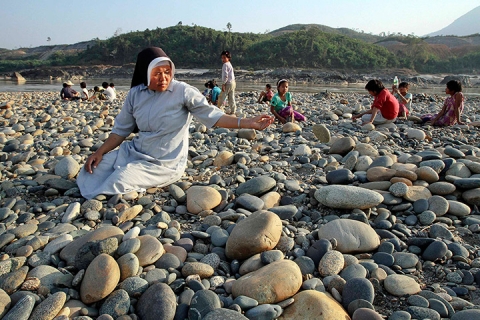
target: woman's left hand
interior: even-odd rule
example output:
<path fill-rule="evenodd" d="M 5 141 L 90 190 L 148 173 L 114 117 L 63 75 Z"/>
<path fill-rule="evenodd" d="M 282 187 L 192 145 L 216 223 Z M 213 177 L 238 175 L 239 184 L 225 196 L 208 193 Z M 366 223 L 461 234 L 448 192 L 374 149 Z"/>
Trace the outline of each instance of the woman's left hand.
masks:
<path fill-rule="evenodd" d="M 263 114 L 259 115 L 252 118 L 248 118 L 248 128 L 259 130 L 262 130 L 266 128 L 270 125 L 275 121 L 275 117 Z"/>

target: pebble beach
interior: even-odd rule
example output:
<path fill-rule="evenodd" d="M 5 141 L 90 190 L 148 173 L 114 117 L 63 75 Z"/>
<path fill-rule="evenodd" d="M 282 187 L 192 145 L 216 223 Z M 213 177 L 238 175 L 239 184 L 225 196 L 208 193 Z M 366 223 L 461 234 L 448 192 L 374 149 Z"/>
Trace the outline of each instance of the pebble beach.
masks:
<path fill-rule="evenodd" d="M 367 93 L 293 93 L 296 108 L 306 116 L 308 121 L 273 125 L 264 130 L 208 128 L 194 120 L 190 129 L 189 161 L 182 179 L 167 187 L 87 200 L 80 195 L 75 178 L 88 156 L 107 139 L 127 92 L 119 91 L 115 102 L 60 101 L 57 92 L 0 92 L 0 105 L 9 105 L 0 114 L 0 318 L 5 320 L 52 319 L 147 320 L 302 319 L 339 320 L 480 319 L 480 170 L 480 97 L 467 96 L 462 118 L 465 125 L 434 127 L 421 125 L 420 115 L 439 112 L 447 95 L 415 93 L 410 118 L 377 127 L 350 120 L 352 115 L 369 108 L 372 100 Z M 256 104 L 259 91 L 236 92 L 239 117 L 271 112 L 266 104 Z"/>

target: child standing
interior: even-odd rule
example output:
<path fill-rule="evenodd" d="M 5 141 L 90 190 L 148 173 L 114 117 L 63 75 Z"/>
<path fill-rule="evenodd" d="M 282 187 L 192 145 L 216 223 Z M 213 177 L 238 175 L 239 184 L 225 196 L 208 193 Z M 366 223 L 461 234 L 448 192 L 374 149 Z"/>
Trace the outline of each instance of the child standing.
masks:
<path fill-rule="evenodd" d="M 228 114 L 234 114 L 236 111 L 235 93 L 236 85 L 233 67 L 230 61 L 231 59 L 231 55 L 229 51 L 222 51 L 221 55 L 221 59 L 223 63 L 222 70 L 222 84 L 221 93 L 219 97 L 217 107 L 221 108 L 228 95 L 228 104 L 230 108 Z"/>
<path fill-rule="evenodd" d="M 283 124 L 289 121 L 293 122 L 294 119 L 298 121 L 304 121 L 306 120 L 305 116 L 298 112 L 293 109 L 292 104 L 292 96 L 290 92 L 288 92 L 288 80 L 284 79 L 280 79 L 277 83 L 277 93 L 273 97 L 270 103 L 270 107 L 271 111 L 278 120 Z"/>
<path fill-rule="evenodd" d="M 390 92 L 386 89 L 381 81 L 375 79 L 368 82 L 365 87 L 369 94 L 374 97 L 374 100 L 370 110 L 364 112 L 359 114 L 352 117 L 352 120 L 354 120 L 361 117 L 363 124 L 373 123 L 374 125 L 390 123 L 394 121 L 398 115 L 399 109 L 399 104 L 397 100 Z"/>
<path fill-rule="evenodd" d="M 259 97 L 257 103 L 267 103 L 267 104 L 272 100 L 274 93 L 271 88 L 271 86 L 270 84 L 266 84 L 265 89 L 266 90 L 261 92 Z"/>
<path fill-rule="evenodd" d="M 462 85 L 460 81 L 454 80 L 450 80 L 446 85 L 445 93 L 451 96 L 447 97 L 444 103 L 442 110 L 438 114 L 433 116 L 433 120 L 427 122 L 427 124 L 439 126 L 450 126 L 456 124 L 465 124 L 459 120 L 464 107 L 464 97 L 462 91 Z M 424 120 L 425 116 L 422 117 Z"/>
<path fill-rule="evenodd" d="M 396 86 L 392 86 L 392 92 L 391 92 L 397 99 L 399 103 L 399 109 L 398 118 L 405 118 L 409 115 L 409 110 L 411 110 L 412 100 L 413 97 L 411 93 L 408 93 L 409 87 L 410 87 L 409 83 L 405 82 L 401 82 L 398 87 L 398 89 Z"/>

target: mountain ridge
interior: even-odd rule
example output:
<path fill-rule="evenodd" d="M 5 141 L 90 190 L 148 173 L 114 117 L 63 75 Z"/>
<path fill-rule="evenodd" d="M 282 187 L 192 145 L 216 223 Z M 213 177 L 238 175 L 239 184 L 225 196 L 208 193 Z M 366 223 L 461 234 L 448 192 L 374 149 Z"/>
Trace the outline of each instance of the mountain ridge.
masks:
<path fill-rule="evenodd" d="M 443 35 L 444 36 L 449 36 L 453 35 L 458 36 L 467 36 L 480 33 L 480 5 L 465 14 L 456 19 L 449 25 L 435 32 L 425 35 L 430 37 Z"/>

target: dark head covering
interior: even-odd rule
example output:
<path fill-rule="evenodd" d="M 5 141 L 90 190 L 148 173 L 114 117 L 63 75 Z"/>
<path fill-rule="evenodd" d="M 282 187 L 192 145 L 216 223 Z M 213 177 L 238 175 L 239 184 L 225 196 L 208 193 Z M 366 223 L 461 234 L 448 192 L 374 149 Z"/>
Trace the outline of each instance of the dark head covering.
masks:
<path fill-rule="evenodd" d="M 137 55 L 137 59 L 131 84 L 131 88 L 141 84 L 148 86 L 148 81 L 149 77 L 148 72 L 148 68 L 151 62 L 155 59 L 161 57 L 167 58 L 174 69 L 173 64 L 166 54 L 161 48 L 155 47 L 150 47 L 143 50 Z"/>

